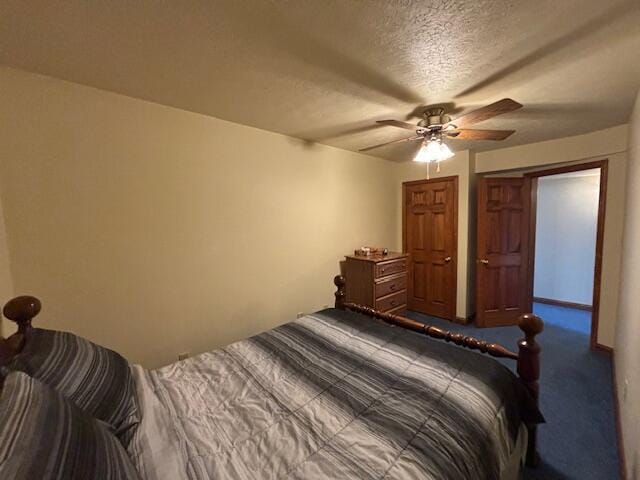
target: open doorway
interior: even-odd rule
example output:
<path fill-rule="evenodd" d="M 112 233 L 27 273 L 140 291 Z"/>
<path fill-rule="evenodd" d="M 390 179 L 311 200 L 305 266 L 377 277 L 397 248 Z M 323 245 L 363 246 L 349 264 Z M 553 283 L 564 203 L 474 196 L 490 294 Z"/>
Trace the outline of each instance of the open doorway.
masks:
<path fill-rule="evenodd" d="M 529 173 L 525 175 L 532 179 L 531 187 L 532 205 L 530 247 L 530 288 L 534 312 L 551 322 L 559 322 L 558 326 L 588 335 L 591 347 L 597 347 L 597 335 L 606 191 L 607 160 Z"/>
<path fill-rule="evenodd" d="M 532 311 L 554 322 L 548 312 L 539 312 L 547 308 L 570 308 L 574 311 L 555 316 L 569 322 L 573 316 L 572 329 L 584 332 L 592 348 L 600 347 L 597 340 L 607 179 L 607 159 L 544 170 L 496 173 L 478 178 L 476 290 L 476 325 L 480 327 L 496 327 L 516 324 L 520 315 Z M 535 241 L 539 219 L 542 239 Z M 573 183 L 570 189 L 555 188 L 562 184 Z M 534 296 L 537 301 L 538 313 L 534 307 Z M 586 195 L 590 198 L 572 198 Z"/>
<path fill-rule="evenodd" d="M 554 321 L 562 321 L 559 326 L 590 335 L 594 272 L 600 174 L 599 168 L 539 177 L 537 185 L 536 223 L 533 302 L 535 310 L 539 310 L 542 315 L 548 310 L 552 312 L 561 307 L 563 315 L 544 315 Z"/>

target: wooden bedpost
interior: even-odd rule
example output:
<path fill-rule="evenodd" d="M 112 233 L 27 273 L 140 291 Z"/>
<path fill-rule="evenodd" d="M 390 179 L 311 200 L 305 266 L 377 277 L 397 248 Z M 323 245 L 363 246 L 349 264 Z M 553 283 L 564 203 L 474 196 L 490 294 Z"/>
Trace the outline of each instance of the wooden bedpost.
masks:
<path fill-rule="evenodd" d="M 544 324 L 541 318 L 531 313 L 522 315 L 519 319 L 519 326 L 526 336 L 518 341 L 519 353 L 517 363 L 517 370 L 518 374 L 530 392 L 537 408 L 539 401 L 540 354 L 541 348 L 534 338 L 544 330 Z M 539 456 L 537 450 L 537 424 L 528 424 L 528 445 L 526 457 L 526 465 L 530 467 L 536 467 L 539 461 Z"/>
<path fill-rule="evenodd" d="M 18 333 L 23 334 L 27 334 L 32 327 L 31 326 L 32 319 L 41 311 L 41 303 L 36 297 L 30 296 L 19 296 L 8 301 L 3 308 L 3 313 L 5 317 L 17 323 L 18 327 Z"/>
<path fill-rule="evenodd" d="M 345 277 L 341 275 L 334 276 L 334 284 L 337 288 L 335 295 L 335 308 L 340 309 L 345 309 L 346 293 L 346 282 Z"/>
<path fill-rule="evenodd" d="M 0 366 L 6 364 L 10 359 L 21 351 L 25 342 L 28 338 L 32 327 L 31 325 L 32 319 L 41 311 L 41 303 L 37 298 L 30 296 L 20 296 L 12 299 L 6 303 L 3 309 L 4 316 L 18 324 L 18 332 L 5 339 L 0 335 Z"/>

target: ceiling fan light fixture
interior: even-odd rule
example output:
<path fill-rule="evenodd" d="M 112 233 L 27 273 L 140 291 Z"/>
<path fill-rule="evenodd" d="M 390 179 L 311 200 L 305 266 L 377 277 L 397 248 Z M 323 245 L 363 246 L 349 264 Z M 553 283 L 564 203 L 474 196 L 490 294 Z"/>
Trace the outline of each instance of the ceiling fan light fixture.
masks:
<path fill-rule="evenodd" d="M 439 142 L 440 148 L 440 160 L 445 160 L 450 158 L 454 156 L 454 152 L 451 151 L 451 150 L 445 143 Z"/>
<path fill-rule="evenodd" d="M 439 162 L 451 158 L 454 154 L 446 144 L 442 143 L 441 138 L 433 138 L 423 143 L 413 160 L 420 163 L 426 163 Z"/>

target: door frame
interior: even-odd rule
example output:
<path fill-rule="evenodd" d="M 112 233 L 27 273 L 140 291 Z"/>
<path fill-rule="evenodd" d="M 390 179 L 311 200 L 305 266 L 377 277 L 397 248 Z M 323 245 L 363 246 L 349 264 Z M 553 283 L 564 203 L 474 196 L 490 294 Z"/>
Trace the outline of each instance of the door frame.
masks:
<path fill-rule="evenodd" d="M 529 243 L 529 282 L 527 286 L 530 297 L 533 299 L 535 264 L 535 244 L 537 205 L 537 194 L 538 178 L 559 174 L 600 168 L 600 180 L 598 206 L 597 226 L 593 284 L 590 342 L 590 349 L 611 350 L 597 342 L 598 331 L 602 269 L 604 232 L 606 213 L 606 204 L 608 169 L 608 159 L 575 164 L 543 170 L 523 173 L 525 177 L 529 177 L 532 181 L 531 190 L 531 223 Z"/>
<path fill-rule="evenodd" d="M 453 244 L 452 261 L 454 269 L 453 293 L 454 299 L 454 306 L 452 314 L 448 320 L 457 321 L 457 303 L 458 281 L 458 242 L 459 218 L 458 216 L 459 178 L 456 174 L 451 176 L 447 176 L 403 182 L 402 185 L 402 249 L 403 253 L 407 253 L 407 237 L 406 233 L 407 229 L 406 220 L 406 195 L 407 187 L 417 185 L 435 183 L 445 181 L 453 181 L 454 189 L 453 213 L 454 219 L 454 239 Z M 412 262 L 409 260 L 409 267 L 412 268 Z M 413 285 L 412 281 L 409 285 Z"/>

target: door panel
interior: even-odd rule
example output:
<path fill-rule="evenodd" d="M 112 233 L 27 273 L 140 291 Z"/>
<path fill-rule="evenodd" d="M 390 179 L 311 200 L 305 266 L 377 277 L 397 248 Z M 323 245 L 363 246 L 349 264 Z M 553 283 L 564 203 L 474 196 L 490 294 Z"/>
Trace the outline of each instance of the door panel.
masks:
<path fill-rule="evenodd" d="M 413 220 L 416 226 L 412 230 L 413 234 L 412 238 L 413 240 L 410 248 L 417 251 L 420 250 L 424 250 L 425 215 L 421 213 L 416 213 Z"/>
<path fill-rule="evenodd" d="M 413 299 L 417 302 L 425 301 L 427 297 L 425 289 L 426 281 L 426 274 L 425 263 L 418 261 L 412 261 L 410 269 L 411 271 L 411 278 L 414 282 L 409 282 L 412 288 L 408 288 L 410 299 Z M 410 300 L 409 305 L 413 304 Z"/>
<path fill-rule="evenodd" d="M 446 212 L 434 212 L 432 215 L 432 250 L 435 252 L 444 253 L 446 248 L 445 244 L 446 230 Z"/>
<path fill-rule="evenodd" d="M 528 280 L 529 275 L 528 248 L 530 221 L 530 200 L 531 184 L 529 178 L 480 178 L 478 184 L 478 219 L 477 246 L 478 264 L 476 269 L 477 287 L 476 323 L 480 326 L 514 325 L 521 314 L 531 311 L 532 303 Z"/>
<path fill-rule="evenodd" d="M 448 319 L 455 319 L 457 268 L 457 177 L 449 177 L 404 184 L 404 231 L 403 240 L 405 252 L 410 253 L 408 296 L 408 309 Z"/>

